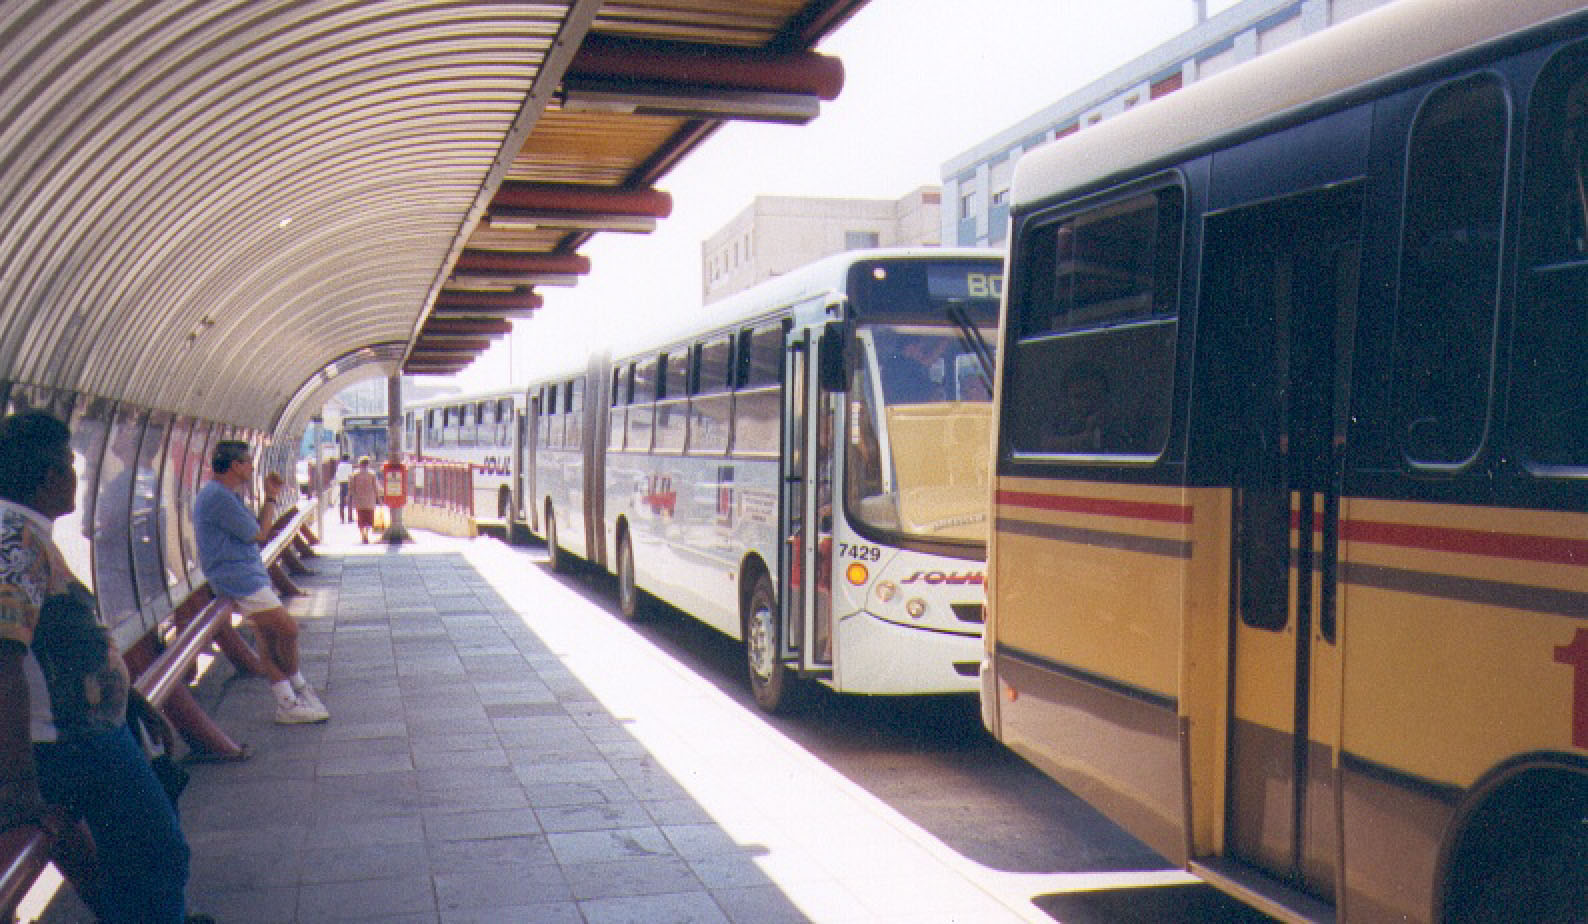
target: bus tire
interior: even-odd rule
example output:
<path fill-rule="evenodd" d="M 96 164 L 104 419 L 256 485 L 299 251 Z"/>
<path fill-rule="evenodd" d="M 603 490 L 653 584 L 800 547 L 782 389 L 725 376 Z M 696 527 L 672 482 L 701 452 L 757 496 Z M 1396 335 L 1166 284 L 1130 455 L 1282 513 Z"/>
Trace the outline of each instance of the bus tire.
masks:
<path fill-rule="evenodd" d="M 556 519 L 552 508 L 548 505 L 546 511 L 546 523 L 545 532 L 548 562 L 555 573 L 567 573 L 569 566 L 568 556 L 559 548 L 558 541 Z"/>
<path fill-rule="evenodd" d="M 757 703 L 764 711 L 774 714 L 787 714 L 795 708 L 797 679 L 779 657 L 780 643 L 780 622 L 775 594 L 769 577 L 763 571 L 757 575 L 746 599 L 743 618 L 743 639 L 751 691 Z"/>
<path fill-rule="evenodd" d="M 1536 922 L 1580 922 L 1588 901 L 1588 775 L 1548 769 L 1528 774 L 1496 793 L 1471 819 L 1452 858 L 1445 893 L 1443 920 L 1449 924 L 1517 921 L 1519 915 Z"/>
<path fill-rule="evenodd" d="M 643 620 L 645 615 L 641 592 L 636 585 L 632 543 L 626 529 L 619 532 L 617 548 L 617 593 L 620 615 L 626 622 L 638 622 Z"/>

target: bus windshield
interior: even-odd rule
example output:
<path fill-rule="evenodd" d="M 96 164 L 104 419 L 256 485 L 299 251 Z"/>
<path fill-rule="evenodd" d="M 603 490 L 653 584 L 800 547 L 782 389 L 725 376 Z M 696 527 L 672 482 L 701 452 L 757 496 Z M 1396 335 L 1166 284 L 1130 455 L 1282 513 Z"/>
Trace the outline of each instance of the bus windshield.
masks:
<path fill-rule="evenodd" d="M 854 329 L 848 398 L 846 504 L 851 521 L 863 530 L 883 532 L 894 538 L 977 543 L 985 542 L 992 357 L 1001 280 L 996 262 L 875 266 L 852 294 Z"/>

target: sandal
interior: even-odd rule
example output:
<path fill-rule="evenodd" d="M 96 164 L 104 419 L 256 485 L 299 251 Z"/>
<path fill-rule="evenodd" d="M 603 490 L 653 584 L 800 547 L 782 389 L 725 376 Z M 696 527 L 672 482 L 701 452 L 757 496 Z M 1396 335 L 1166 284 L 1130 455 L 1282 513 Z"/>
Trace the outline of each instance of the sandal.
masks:
<path fill-rule="evenodd" d="M 183 758 L 183 762 L 196 764 L 217 763 L 240 763 L 249 760 L 253 755 L 253 750 L 249 744 L 244 743 L 239 745 L 238 751 L 231 753 L 225 753 L 201 749 L 192 750 Z"/>

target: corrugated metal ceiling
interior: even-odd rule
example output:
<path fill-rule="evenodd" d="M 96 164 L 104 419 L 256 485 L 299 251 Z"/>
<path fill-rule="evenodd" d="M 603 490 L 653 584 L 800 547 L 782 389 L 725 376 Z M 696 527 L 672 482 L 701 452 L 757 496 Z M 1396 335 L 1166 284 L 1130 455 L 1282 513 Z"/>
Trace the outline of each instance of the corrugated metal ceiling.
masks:
<path fill-rule="evenodd" d="M 142 405 L 270 429 L 327 370 L 368 362 L 445 372 L 476 355 L 505 318 L 529 313 L 537 281 L 566 281 L 566 261 L 602 222 L 602 191 L 645 191 L 720 123 L 696 113 L 649 115 L 613 107 L 577 112 L 561 107 L 569 67 L 597 89 L 610 89 L 599 64 L 626 55 L 658 70 L 662 90 L 678 90 L 677 69 L 693 75 L 685 91 L 759 92 L 768 67 L 810 65 L 798 58 L 866 0 L 654 0 L 646 2 L 177 2 L 32 0 L 0 6 L 0 378 L 126 399 Z M 502 207 L 510 191 L 517 205 L 552 193 L 553 215 Z M 589 41 L 621 39 L 604 58 L 579 57 Z M 658 88 L 625 69 L 619 90 Z"/>

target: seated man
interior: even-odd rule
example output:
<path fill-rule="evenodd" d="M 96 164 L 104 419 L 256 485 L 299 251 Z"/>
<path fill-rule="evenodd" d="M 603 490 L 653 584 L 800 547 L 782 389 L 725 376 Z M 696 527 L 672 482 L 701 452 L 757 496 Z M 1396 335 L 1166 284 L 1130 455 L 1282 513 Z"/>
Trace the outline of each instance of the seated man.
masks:
<path fill-rule="evenodd" d="M 252 479 L 253 463 L 247 443 L 223 439 L 217 446 L 212 461 L 213 478 L 202 487 L 194 503 L 194 523 L 201 567 L 215 595 L 231 598 L 256 628 L 263 651 L 258 659 L 276 697 L 275 721 L 282 724 L 326 722 L 329 714 L 299 669 L 298 626 L 273 589 L 258 543 L 262 528 L 239 494 Z"/>
<path fill-rule="evenodd" d="M 131 688 L 127 667 L 99 620 L 95 596 L 74 577 L 51 538 L 52 521 L 75 510 L 77 479 L 67 425 L 44 413 L 23 413 L 0 421 L 0 664 L 0 831 L 21 823 L 38 823 L 58 837 L 56 858 L 100 921 L 133 924 L 179 924 L 185 920 L 185 895 L 190 853 L 173 807 L 125 719 Z M 74 816 L 85 819 L 97 849 L 98 875 L 90 874 L 85 845 L 74 842 Z"/>

